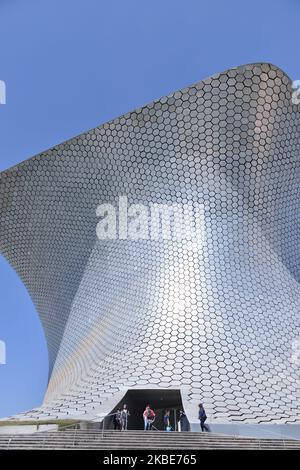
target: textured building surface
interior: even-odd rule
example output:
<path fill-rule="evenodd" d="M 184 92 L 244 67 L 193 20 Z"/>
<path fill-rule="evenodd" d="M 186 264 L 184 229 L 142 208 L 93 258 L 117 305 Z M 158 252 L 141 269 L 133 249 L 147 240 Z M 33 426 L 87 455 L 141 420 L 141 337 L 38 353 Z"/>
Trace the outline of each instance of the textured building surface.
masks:
<path fill-rule="evenodd" d="M 50 381 L 42 408 L 27 413 L 29 417 L 92 415 L 107 409 L 107 403 L 114 406 L 126 390 L 133 388 L 175 388 L 184 390 L 185 403 L 196 411 L 199 400 L 204 402 L 211 421 L 239 423 L 300 423 L 299 398 L 299 364 L 293 348 L 300 336 L 299 199 L 300 108 L 292 103 L 292 91 L 290 79 L 276 66 L 265 64 L 254 64 L 227 71 L 163 98 L 72 139 L 0 174 L 0 248 L 28 289 L 46 332 L 50 361 Z M 98 240 L 96 236 L 96 207 L 101 203 L 117 204 L 119 195 L 127 195 L 129 203 L 202 204 L 204 208 L 204 233 L 200 244 L 184 240 Z"/>

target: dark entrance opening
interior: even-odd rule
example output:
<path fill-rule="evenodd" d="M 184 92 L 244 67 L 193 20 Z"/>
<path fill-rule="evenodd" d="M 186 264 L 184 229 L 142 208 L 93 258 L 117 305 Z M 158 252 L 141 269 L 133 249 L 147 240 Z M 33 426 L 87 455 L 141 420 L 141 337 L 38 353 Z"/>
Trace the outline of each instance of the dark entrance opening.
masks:
<path fill-rule="evenodd" d="M 113 414 L 118 408 L 122 408 L 124 403 L 126 403 L 130 413 L 130 416 L 128 422 L 128 430 L 143 430 L 144 428 L 143 413 L 147 404 L 149 404 L 156 414 L 154 426 L 157 430 L 164 430 L 164 426 L 163 417 L 166 410 L 170 410 L 170 423 L 173 429 L 177 431 L 178 429 L 178 422 L 180 418 L 180 410 L 184 411 L 181 397 L 180 390 L 152 389 L 137 389 L 133 390 L 129 390 L 118 404 L 112 411 Z M 187 419 L 182 421 L 182 431 L 186 431 L 189 430 L 189 424 Z M 107 426 L 107 428 L 112 428 L 112 418 Z"/>

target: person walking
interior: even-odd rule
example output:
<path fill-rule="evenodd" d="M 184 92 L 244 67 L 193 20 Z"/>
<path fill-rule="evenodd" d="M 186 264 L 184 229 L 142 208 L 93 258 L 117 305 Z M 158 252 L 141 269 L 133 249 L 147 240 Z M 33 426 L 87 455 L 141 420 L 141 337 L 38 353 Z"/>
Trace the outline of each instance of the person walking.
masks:
<path fill-rule="evenodd" d="M 144 412 L 143 411 L 144 425 L 144 429 L 145 431 L 153 429 L 152 428 L 152 426 L 156 416 L 154 412 L 151 408 L 150 405 L 147 405 Z"/>
<path fill-rule="evenodd" d="M 121 430 L 123 431 L 127 430 L 128 426 L 128 418 L 130 415 L 129 411 L 126 404 L 124 404 L 120 414 Z"/>
<path fill-rule="evenodd" d="M 208 426 L 205 423 L 207 416 L 204 408 L 202 403 L 200 403 L 199 406 L 199 412 L 198 417 L 200 421 L 200 424 L 202 432 L 207 431 L 205 432 L 209 432 L 210 431 Z"/>
<path fill-rule="evenodd" d="M 121 412 L 120 408 L 118 408 L 113 417 L 114 430 L 121 430 Z"/>

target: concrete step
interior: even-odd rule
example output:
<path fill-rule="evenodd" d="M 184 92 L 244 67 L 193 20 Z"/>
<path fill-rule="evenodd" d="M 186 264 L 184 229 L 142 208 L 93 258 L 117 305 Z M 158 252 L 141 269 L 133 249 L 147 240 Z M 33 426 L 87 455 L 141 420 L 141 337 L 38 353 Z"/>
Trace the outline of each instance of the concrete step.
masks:
<path fill-rule="evenodd" d="M 129 445 L 99 445 L 95 446 L 85 445 L 81 446 L 63 445 L 65 444 L 55 445 L 50 443 L 47 445 L 32 445 L 30 444 L 26 445 L 19 443 L 21 444 L 13 444 L 8 447 L 6 446 L 0 447 L 1 450 L 26 449 L 47 450 L 51 449 L 88 450 L 158 450 L 162 449 L 169 450 L 184 450 L 219 449 L 231 449 L 236 450 L 241 449 L 272 450 L 299 450 L 299 447 L 296 448 L 292 447 L 269 446 L 263 447 L 252 445 L 243 446 L 235 445 L 228 446 L 220 443 L 219 445 L 206 444 L 200 445 L 189 445 L 189 444 L 178 446 L 173 444 L 167 445 L 156 445 L 158 446 L 144 445 L 139 446 L 127 444 Z"/>
<path fill-rule="evenodd" d="M 72 439 L 75 437 L 78 439 L 84 438 L 89 440 L 96 439 L 119 439 L 117 440 L 126 439 L 134 440 L 136 439 L 144 441 L 145 439 L 160 440 L 175 439 L 180 440 L 184 439 L 193 440 L 193 439 L 200 440 L 223 440 L 224 442 L 228 441 L 237 440 L 240 442 L 250 442 L 248 441 L 258 442 L 259 439 L 248 437 L 244 437 L 226 436 L 218 434 L 204 433 L 164 433 L 148 432 L 132 435 L 128 432 L 117 432 L 113 434 L 99 432 L 95 433 L 88 433 L 80 431 L 73 432 L 67 431 L 61 431 L 59 432 L 43 432 L 32 434 L 6 434 L 0 435 L 0 439 L 7 439 L 8 436 L 13 439 L 18 439 L 16 438 L 25 439 L 42 440 L 46 438 L 49 439 Z M 274 439 L 261 439 L 264 443 L 271 442 L 276 442 L 281 441 L 298 443 L 299 441 L 294 440 Z"/>
<path fill-rule="evenodd" d="M 99 449 L 106 450 L 129 449 L 216 449 L 300 449 L 300 441 L 295 440 L 271 439 L 256 439 L 249 437 L 239 437 L 208 433 L 184 432 L 180 433 L 176 432 L 168 433 L 161 431 L 128 431 L 124 432 L 108 430 L 104 432 L 95 430 L 65 430 L 67 431 L 49 432 L 43 432 L 32 434 L 4 435 L 0 435 L 0 449 Z"/>

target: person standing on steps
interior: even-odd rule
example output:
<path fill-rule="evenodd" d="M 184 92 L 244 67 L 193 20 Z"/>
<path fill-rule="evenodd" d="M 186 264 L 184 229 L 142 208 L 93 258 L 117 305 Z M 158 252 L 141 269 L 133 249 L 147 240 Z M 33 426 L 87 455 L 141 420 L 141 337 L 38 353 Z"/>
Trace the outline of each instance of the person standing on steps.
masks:
<path fill-rule="evenodd" d="M 180 410 L 180 417 L 179 421 L 180 425 L 180 431 L 182 432 L 189 431 L 190 429 L 189 423 L 186 415 L 184 411 L 182 410 Z"/>
<path fill-rule="evenodd" d="M 199 412 L 198 417 L 200 421 L 200 424 L 202 432 L 207 431 L 205 432 L 210 432 L 209 426 L 205 424 L 207 417 L 204 407 L 202 403 L 200 403 L 199 406 Z"/>
<path fill-rule="evenodd" d="M 121 412 L 120 408 L 118 408 L 113 417 L 114 430 L 120 430 L 121 428 Z"/>
<path fill-rule="evenodd" d="M 145 410 L 143 414 L 144 422 L 144 431 L 151 430 L 153 422 L 154 422 L 155 418 L 155 414 L 153 410 L 151 409 L 150 405 L 147 405 Z"/>
<path fill-rule="evenodd" d="M 170 421 L 170 410 L 166 410 L 164 416 L 163 421 L 164 419 L 164 427 L 166 431 L 170 431 L 171 430 Z"/>
<path fill-rule="evenodd" d="M 124 404 L 120 414 L 121 422 L 121 430 L 123 431 L 127 430 L 128 424 L 128 418 L 130 415 L 129 411 L 126 404 Z"/>

